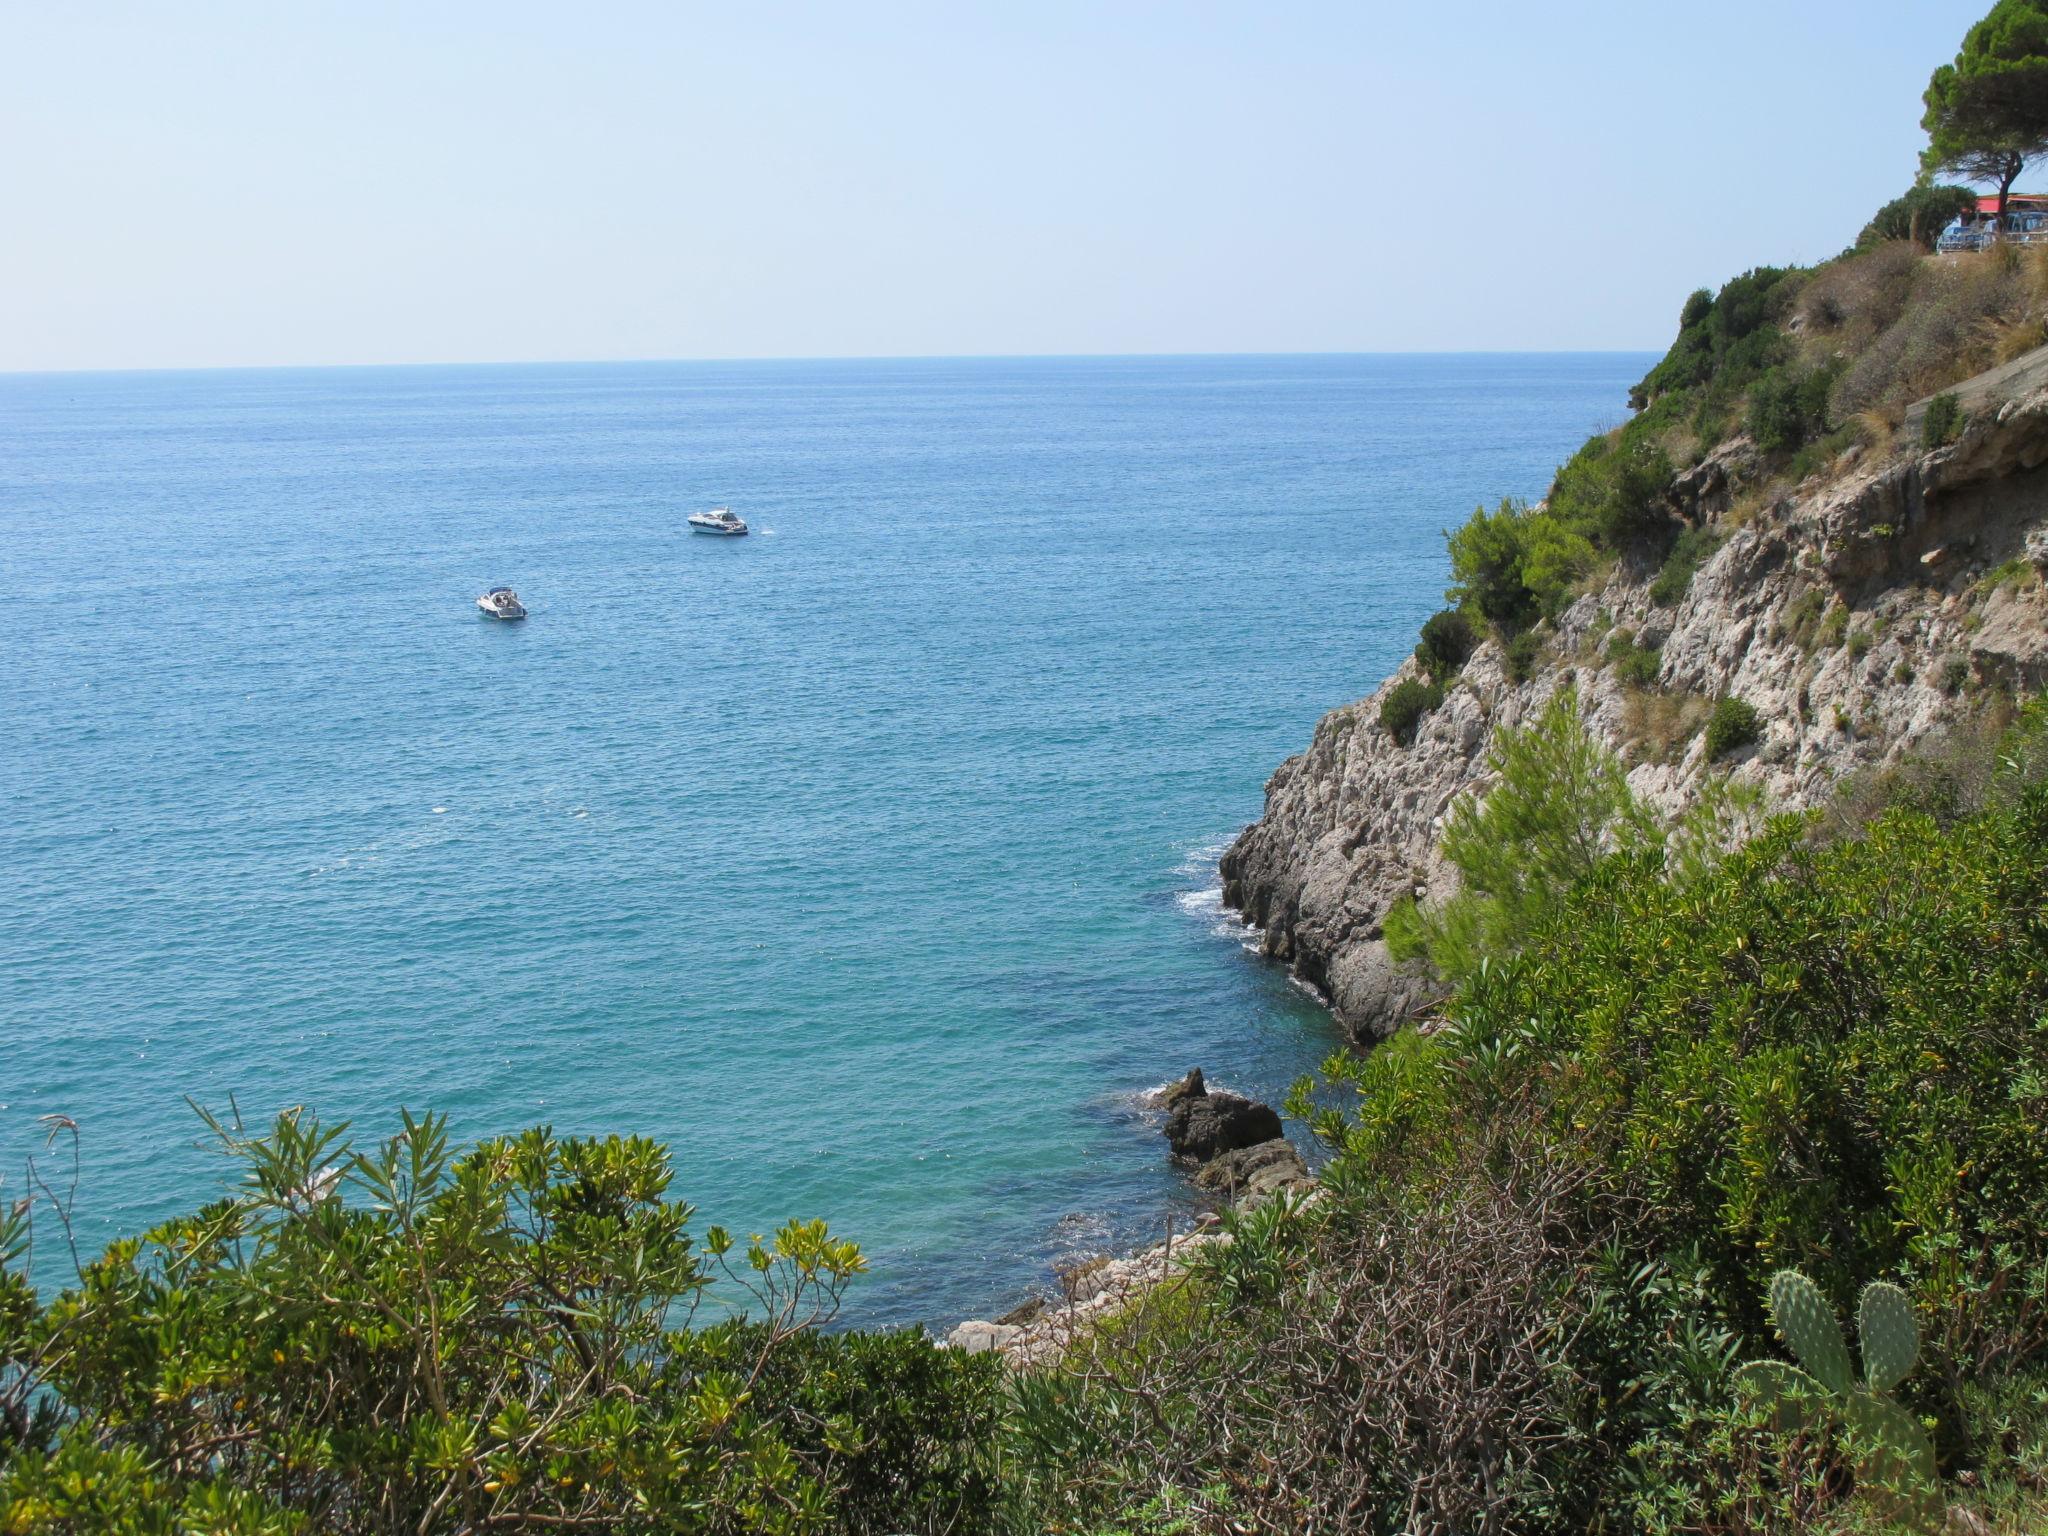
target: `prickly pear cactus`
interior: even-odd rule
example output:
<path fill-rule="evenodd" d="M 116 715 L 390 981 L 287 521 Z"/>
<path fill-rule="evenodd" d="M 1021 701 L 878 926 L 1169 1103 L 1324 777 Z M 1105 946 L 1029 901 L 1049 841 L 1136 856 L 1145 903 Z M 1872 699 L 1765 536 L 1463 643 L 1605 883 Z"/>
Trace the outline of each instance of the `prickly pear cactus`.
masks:
<path fill-rule="evenodd" d="M 1859 1346 L 1867 1385 L 1874 1391 L 1889 1392 L 1907 1376 L 1918 1358 L 1919 1336 L 1909 1300 L 1898 1287 L 1881 1281 L 1868 1284 L 1861 1295 L 1858 1320 Z"/>
<path fill-rule="evenodd" d="M 1736 1386 L 1769 1411 L 1779 1431 L 1812 1434 L 1832 1424 L 1843 1430 L 1843 1449 L 1855 1468 L 1858 1486 L 1896 1523 L 1931 1536 L 1943 1529 L 1945 1513 L 1933 1445 L 1918 1420 L 1885 1394 L 1905 1377 L 1917 1359 L 1918 1333 L 1907 1297 L 1896 1287 L 1879 1281 L 1866 1286 L 1859 1304 L 1859 1331 L 1865 1370 L 1863 1383 L 1855 1379 L 1840 1328 L 1819 1289 L 1801 1273 L 1786 1269 L 1772 1278 L 1769 1294 L 1772 1321 L 1808 1369 L 1803 1370 L 1780 1361 L 1752 1361 L 1736 1374 Z"/>
<path fill-rule="evenodd" d="M 1786 1269 L 1775 1275 L 1770 1283 L 1769 1302 L 1773 1323 L 1808 1371 L 1830 1393 L 1845 1394 L 1852 1388 L 1853 1375 L 1842 1331 L 1824 1296 L 1813 1282 L 1797 1270 Z"/>

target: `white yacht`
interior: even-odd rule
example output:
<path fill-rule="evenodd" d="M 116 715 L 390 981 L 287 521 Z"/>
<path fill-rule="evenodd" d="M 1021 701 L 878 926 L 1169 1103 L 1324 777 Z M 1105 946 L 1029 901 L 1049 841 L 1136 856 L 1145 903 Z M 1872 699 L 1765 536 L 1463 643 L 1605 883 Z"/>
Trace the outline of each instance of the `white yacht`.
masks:
<path fill-rule="evenodd" d="M 727 507 L 716 507 L 704 512 L 691 514 L 687 521 L 693 533 L 729 536 L 742 536 L 748 533 L 748 525 Z"/>
<path fill-rule="evenodd" d="M 507 585 L 493 588 L 477 598 L 477 606 L 485 616 L 502 620 L 517 620 L 527 617 L 527 611 L 513 590 Z"/>

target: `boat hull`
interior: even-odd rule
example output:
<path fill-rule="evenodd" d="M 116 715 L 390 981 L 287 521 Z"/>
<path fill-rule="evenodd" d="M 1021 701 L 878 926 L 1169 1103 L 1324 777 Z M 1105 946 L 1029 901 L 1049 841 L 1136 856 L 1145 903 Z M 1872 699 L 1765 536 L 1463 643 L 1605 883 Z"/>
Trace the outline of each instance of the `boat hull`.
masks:
<path fill-rule="evenodd" d="M 693 534 L 697 534 L 716 537 L 742 537 L 747 535 L 748 530 L 743 528 L 739 529 L 706 527 L 692 524 L 690 530 Z"/>

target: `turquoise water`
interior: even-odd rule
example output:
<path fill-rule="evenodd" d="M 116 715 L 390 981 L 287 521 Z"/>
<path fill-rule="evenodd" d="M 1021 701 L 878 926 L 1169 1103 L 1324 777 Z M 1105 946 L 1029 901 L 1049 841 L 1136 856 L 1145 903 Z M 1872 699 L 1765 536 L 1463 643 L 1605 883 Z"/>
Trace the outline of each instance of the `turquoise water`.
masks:
<path fill-rule="evenodd" d="M 1272 1096 L 1333 1044 L 1325 1016 L 1243 946 L 1218 904 L 1213 860 L 1321 711 L 1365 692 L 1408 647 L 1445 581 L 1440 529 L 1502 493 L 1533 495 L 1585 432 L 1617 420 L 1647 357 L 1600 355 L 557 366 L 0 377 L 0 1148 L 12 1194 L 43 1114 L 74 1116 L 83 1136 L 80 1238 L 90 1247 L 211 1196 L 221 1182 L 185 1098 L 260 1116 L 299 1102 L 382 1135 L 401 1104 L 445 1110 L 466 1137 L 536 1124 L 648 1133 L 675 1149 L 678 1193 L 738 1230 L 823 1214 L 871 1255 L 850 1312 L 860 1322 L 943 1321 L 1003 1304 L 1061 1255 L 1145 1236 L 1186 1198 L 1133 1094 L 1199 1063 L 1218 1081 Z M 728 499 L 758 530 L 744 541 L 689 537 L 686 513 Z M 517 585 L 533 614 L 519 627 L 480 619 L 473 596 L 496 581 Z"/>

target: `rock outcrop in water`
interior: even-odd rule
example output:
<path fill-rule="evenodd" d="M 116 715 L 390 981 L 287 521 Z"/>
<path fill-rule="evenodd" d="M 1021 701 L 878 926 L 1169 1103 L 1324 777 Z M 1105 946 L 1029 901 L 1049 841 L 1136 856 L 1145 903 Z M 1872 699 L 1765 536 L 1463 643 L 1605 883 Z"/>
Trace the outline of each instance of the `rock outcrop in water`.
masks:
<path fill-rule="evenodd" d="M 1199 1067 L 1153 1096 L 1151 1105 L 1168 1113 L 1163 1129 L 1177 1162 L 1199 1164 L 1195 1184 L 1239 1205 L 1308 1189 L 1314 1181 L 1300 1155 L 1284 1137 L 1280 1116 L 1271 1106 L 1225 1090 L 1210 1090 Z M 1055 1359 L 1080 1331 L 1113 1313 L 1139 1294 L 1169 1277 L 1176 1266 L 1211 1243 L 1229 1241 L 1227 1234 L 1207 1229 L 1203 1228 L 1126 1257 L 1100 1256 L 1060 1272 L 1061 1296 L 1053 1300 L 1033 1297 L 995 1321 L 971 1320 L 953 1327 L 945 1342 L 969 1352 L 997 1351 L 1017 1367 Z"/>
<path fill-rule="evenodd" d="M 1380 696 L 1418 669 L 1410 659 L 1371 698 L 1323 717 L 1307 750 L 1283 764 L 1268 783 L 1264 813 L 1223 856 L 1224 900 L 1262 933 L 1261 949 L 1315 987 L 1358 1041 L 1377 1041 L 1434 999 L 1428 978 L 1389 959 L 1381 924 L 1404 892 L 1441 899 L 1456 883 L 1438 848 L 1444 816 L 1458 797 L 1487 787 L 1486 747 L 1495 729 L 1529 719 L 1567 679 L 1576 682 L 1591 725 L 1628 763 L 1634 792 L 1666 813 L 1684 809 L 1708 771 L 1700 725 L 1716 699 L 1733 695 L 1757 709 L 1762 738 L 1724 762 L 1779 810 L 1817 805 L 1845 773 L 1886 764 L 1981 705 L 1993 685 L 2012 691 L 2048 685 L 2048 612 L 2038 583 L 2015 578 L 2048 564 L 2048 388 L 2038 388 L 1976 418 L 1955 445 L 1869 464 L 1840 461 L 1824 475 L 1765 501 L 1741 494 L 1755 457 L 1746 441 L 1731 442 L 1678 480 L 1675 512 L 1726 537 L 1673 608 L 1652 603 L 1654 567 L 1624 562 L 1562 615 L 1544 661 L 1524 682 L 1511 678 L 1500 646 L 1484 642 L 1405 748 L 1378 721 Z M 1630 686 L 1605 662 L 1605 645 L 1622 629 L 1660 654 L 1655 689 Z"/>
<path fill-rule="evenodd" d="M 1163 1091 L 1159 1102 L 1168 1110 L 1164 1131 L 1177 1161 L 1204 1165 L 1219 1157 L 1283 1137 L 1280 1117 L 1270 1106 L 1225 1090 L 1209 1091 L 1198 1067 L 1187 1078 Z"/>

